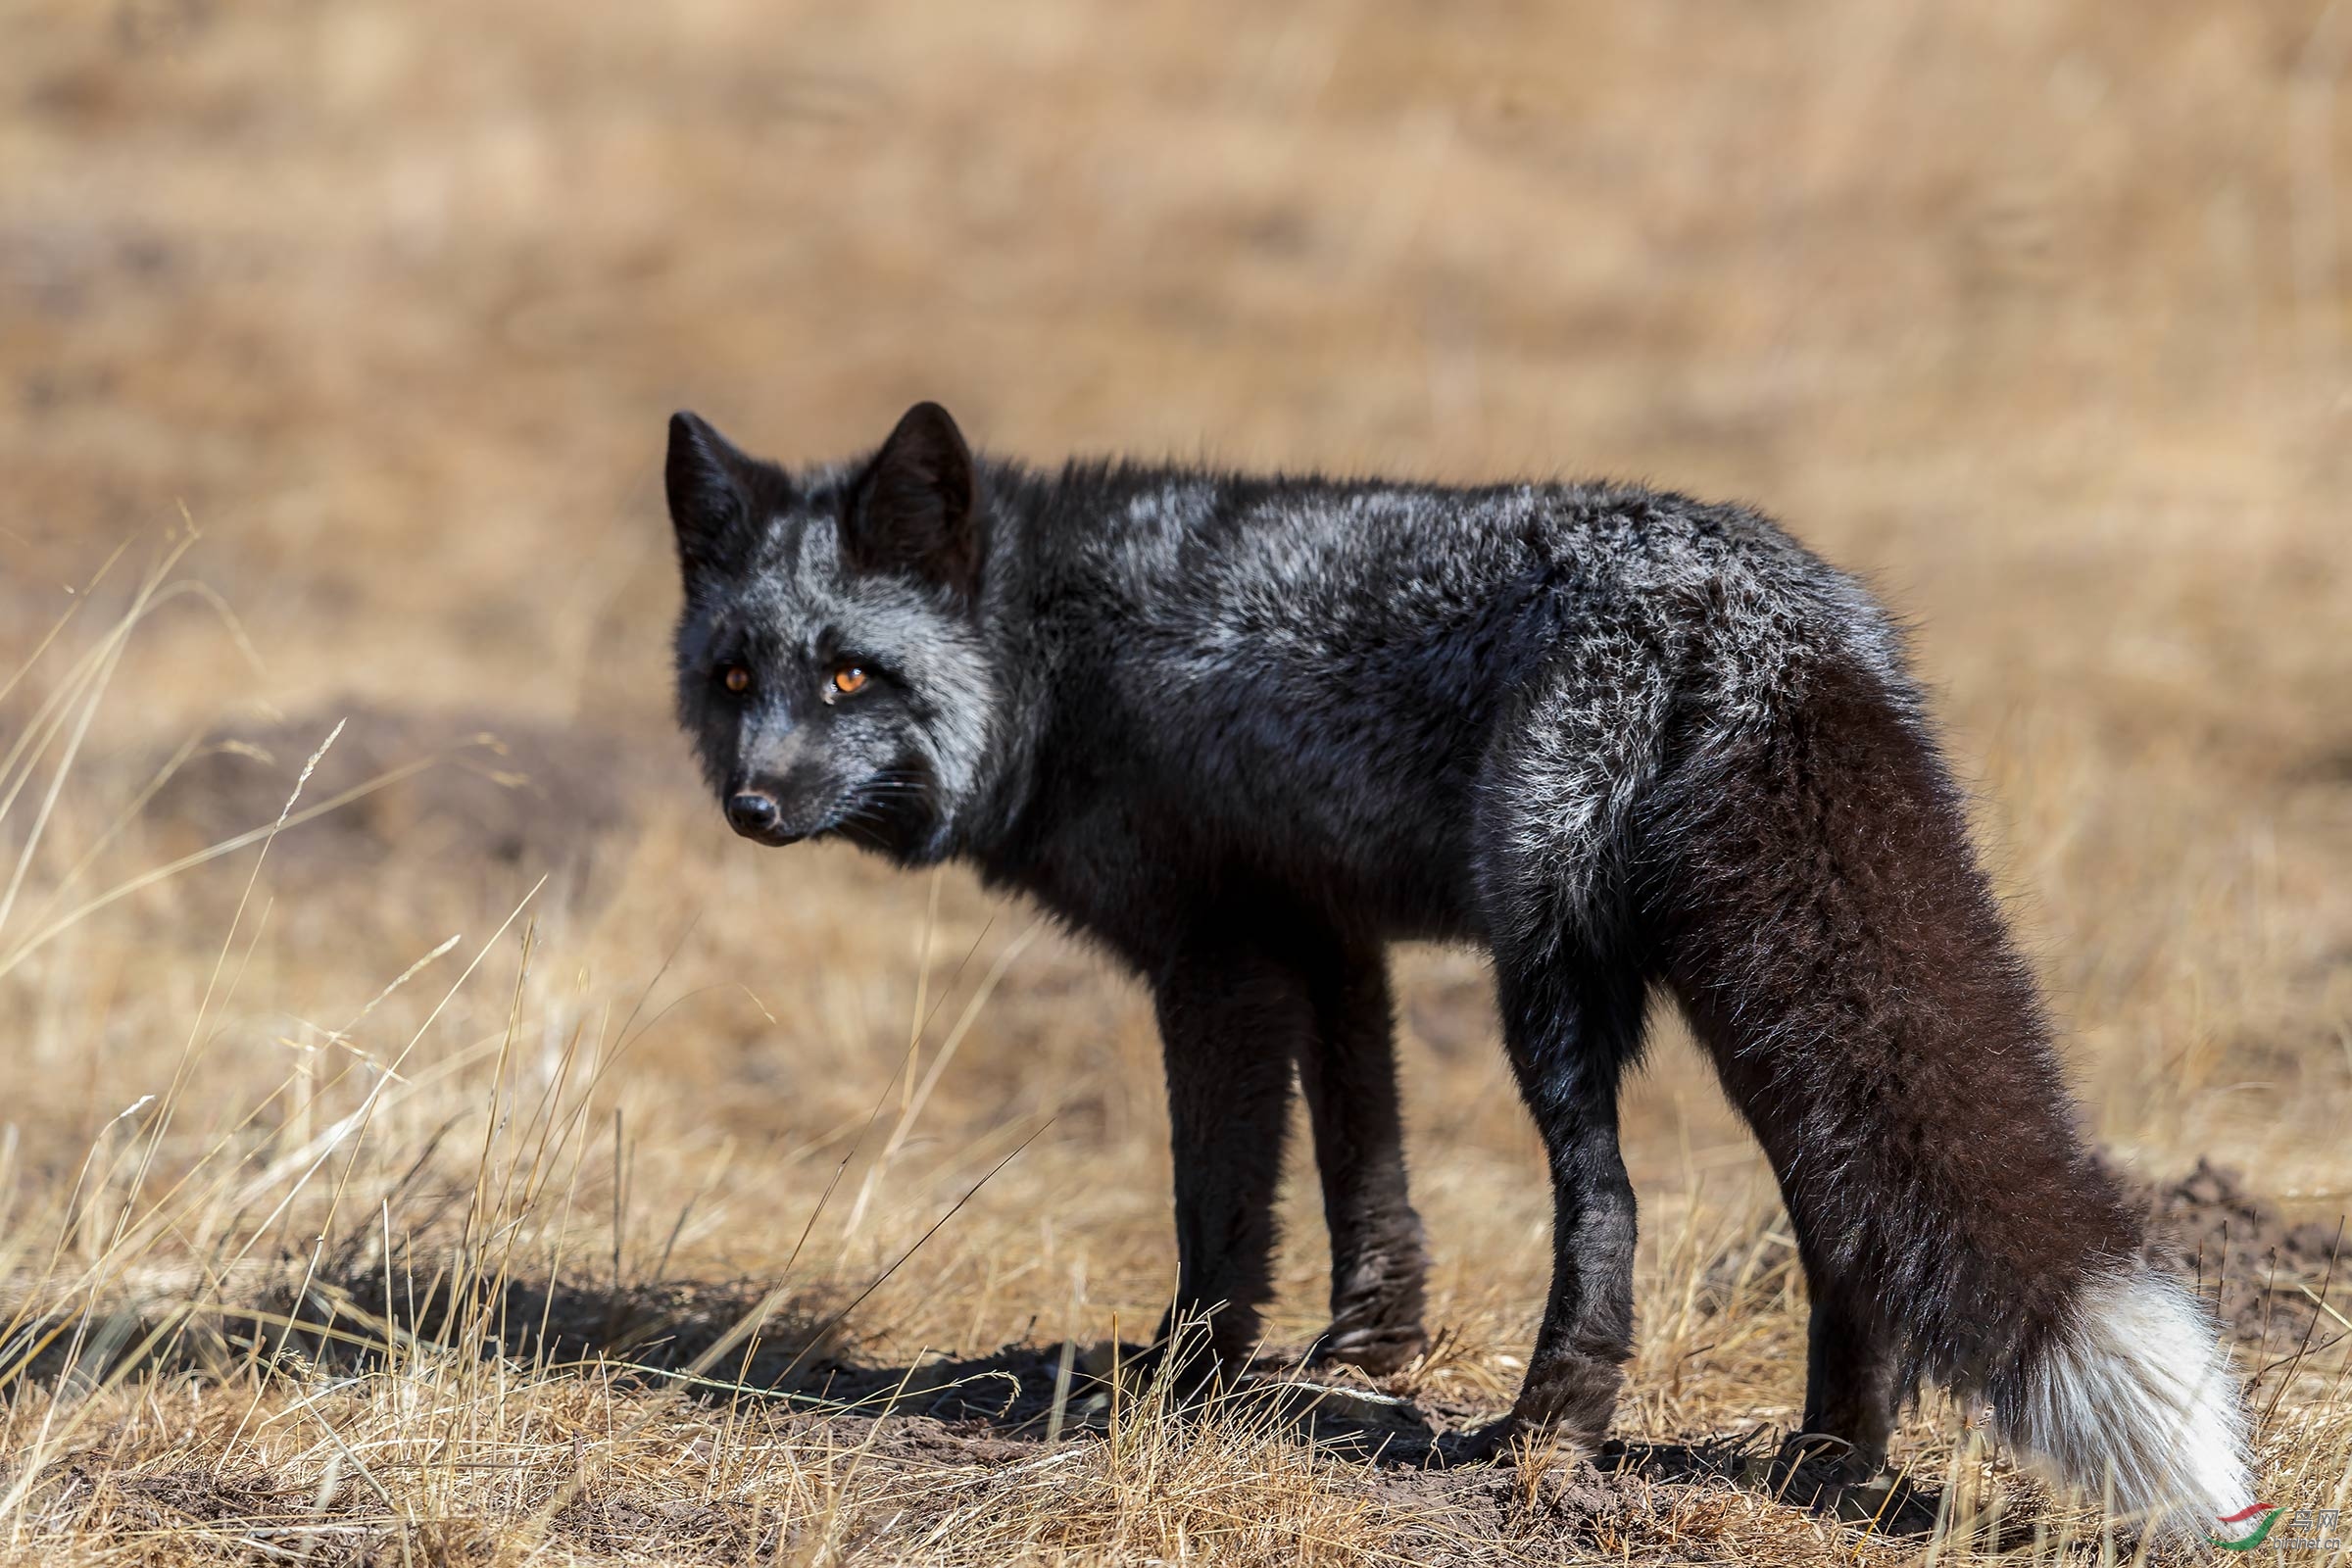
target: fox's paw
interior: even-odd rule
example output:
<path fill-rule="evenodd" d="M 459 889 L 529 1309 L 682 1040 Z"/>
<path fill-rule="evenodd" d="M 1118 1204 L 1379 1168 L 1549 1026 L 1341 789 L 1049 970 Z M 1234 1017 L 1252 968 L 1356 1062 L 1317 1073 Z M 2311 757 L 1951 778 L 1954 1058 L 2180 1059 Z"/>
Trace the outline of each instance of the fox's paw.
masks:
<path fill-rule="evenodd" d="M 1507 1460 L 1524 1439 L 1543 1443 L 1554 1437 L 1597 1453 L 1605 1444 L 1623 1375 L 1617 1360 L 1556 1349 L 1547 1355 L 1541 1348 L 1509 1415 L 1479 1428 L 1439 1440 L 1434 1462 L 1449 1465 Z"/>
<path fill-rule="evenodd" d="M 1429 1348 L 1429 1336 L 1419 1323 L 1335 1323 L 1317 1339 L 1308 1356 L 1309 1366 L 1325 1366 L 1337 1363 L 1354 1366 L 1374 1377 L 1384 1377 L 1408 1365 Z"/>
<path fill-rule="evenodd" d="M 1606 1438 L 1623 1379 L 1620 1357 L 1599 1356 L 1573 1350 L 1539 1347 L 1511 1413 L 1527 1429 L 1556 1430 L 1589 1447 L 1597 1447 Z"/>
<path fill-rule="evenodd" d="M 1317 1339 L 1308 1358 L 1311 1365 L 1346 1363 L 1378 1377 L 1400 1369 L 1427 1350 L 1430 1341 L 1422 1322 L 1427 1258 L 1418 1218 L 1406 1210 L 1378 1245 L 1367 1247 L 1337 1268 L 1332 1322 Z"/>
<path fill-rule="evenodd" d="M 1623 1453 L 1622 1445 L 1606 1439 L 1604 1433 L 1581 1432 L 1561 1422 L 1537 1423 L 1514 1412 L 1468 1431 L 1442 1435 L 1434 1444 L 1430 1463 L 1442 1468 L 1488 1463 L 1514 1465 L 1524 1453 L 1542 1454 L 1557 1445 L 1578 1457 L 1603 1463 L 1609 1455 Z"/>

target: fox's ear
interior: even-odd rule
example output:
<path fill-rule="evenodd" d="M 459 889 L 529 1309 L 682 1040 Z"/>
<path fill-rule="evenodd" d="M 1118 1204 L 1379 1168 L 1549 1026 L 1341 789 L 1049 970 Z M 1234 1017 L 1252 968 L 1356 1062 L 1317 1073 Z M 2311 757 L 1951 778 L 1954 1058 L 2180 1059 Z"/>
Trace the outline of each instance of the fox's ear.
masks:
<path fill-rule="evenodd" d="M 972 456 L 953 417 L 937 403 L 922 402 L 906 411 L 861 479 L 844 533 L 845 555 L 859 569 L 903 571 L 945 587 L 967 602 L 977 593 L 983 557 L 980 520 L 976 514 L 976 476 Z"/>
<path fill-rule="evenodd" d="M 700 416 L 682 410 L 670 416 L 665 470 L 666 493 L 682 568 L 691 577 L 726 563 L 741 548 L 747 532 L 752 488 L 748 479 L 759 466 Z"/>

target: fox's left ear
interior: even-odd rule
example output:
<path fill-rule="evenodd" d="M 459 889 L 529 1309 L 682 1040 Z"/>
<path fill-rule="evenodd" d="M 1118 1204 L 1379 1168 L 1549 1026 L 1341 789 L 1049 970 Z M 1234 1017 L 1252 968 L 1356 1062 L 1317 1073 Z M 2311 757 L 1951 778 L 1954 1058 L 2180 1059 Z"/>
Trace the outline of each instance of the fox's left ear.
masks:
<path fill-rule="evenodd" d="M 978 590 L 985 545 L 976 507 L 976 477 L 973 458 L 955 420 L 941 405 L 923 401 L 906 411 L 862 476 L 844 530 L 844 553 L 858 569 L 903 571 L 945 587 L 968 604 Z"/>

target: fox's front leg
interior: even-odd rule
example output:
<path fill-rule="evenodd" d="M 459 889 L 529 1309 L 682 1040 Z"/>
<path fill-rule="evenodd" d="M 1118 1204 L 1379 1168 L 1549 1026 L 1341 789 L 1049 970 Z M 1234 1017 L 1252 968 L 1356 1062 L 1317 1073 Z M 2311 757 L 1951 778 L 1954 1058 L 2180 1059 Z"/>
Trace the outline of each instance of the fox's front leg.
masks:
<path fill-rule="evenodd" d="M 1299 1057 L 1299 1075 L 1310 1115 L 1332 1254 L 1331 1324 L 1315 1346 L 1315 1359 L 1351 1363 L 1377 1375 L 1398 1369 L 1427 1348 L 1423 1311 L 1427 1262 L 1422 1224 L 1409 1201 L 1394 1047 L 1392 1006 L 1384 957 L 1377 948 L 1346 951 L 1335 943 L 1328 954 L 1309 965 L 1315 1023 Z"/>
<path fill-rule="evenodd" d="M 1305 984 L 1294 967 L 1274 961 L 1259 951 L 1205 934 L 1186 944 L 1155 977 L 1154 998 L 1166 1063 L 1173 1154 L 1179 1276 L 1173 1307 L 1159 1337 L 1164 1347 L 1180 1319 L 1208 1320 L 1206 1348 L 1218 1365 L 1243 1367 L 1258 1344 L 1260 1308 L 1272 1294 L 1273 1203 L 1282 1162 L 1294 1059 L 1313 1021 Z"/>

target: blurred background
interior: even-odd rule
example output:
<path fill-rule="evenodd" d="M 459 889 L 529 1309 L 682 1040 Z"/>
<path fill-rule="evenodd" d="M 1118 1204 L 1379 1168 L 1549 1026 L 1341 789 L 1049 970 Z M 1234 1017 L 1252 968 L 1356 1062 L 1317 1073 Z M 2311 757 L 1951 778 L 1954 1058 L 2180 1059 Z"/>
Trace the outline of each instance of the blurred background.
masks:
<path fill-rule="evenodd" d="M 601 1084 L 580 1207 L 616 1216 L 615 1271 L 758 1272 L 790 1246 L 802 1209 L 876 1102 L 906 1173 L 874 1183 L 841 1247 L 900 1196 L 922 1223 L 1023 1136 L 1039 1139 L 956 1223 L 920 1298 L 869 1314 L 868 1334 L 985 1348 L 1087 1302 L 1147 1317 L 1171 1276 L 1154 1041 L 1129 982 L 962 876 L 898 876 L 841 850 L 759 853 L 724 832 L 667 717 L 667 627 L 677 597 L 659 474 L 665 415 L 686 406 L 787 464 L 868 447 L 912 399 L 942 399 L 984 447 L 1042 460 L 1080 450 L 1444 478 L 1617 475 L 1760 504 L 1909 616 L 1993 859 L 2052 989 L 2096 1131 L 2152 1176 L 2217 1155 L 2296 1216 L 2341 1212 L 2352 1066 L 2352 574 L 2343 494 L 2352 477 L 2352 9 L 2334 0 L 1365 5 L 437 4 L 416 0 L 13 0 L 0 70 L 0 746 L 33 738 L 2 834 L 24 891 L 0 916 L 1 1065 L 19 1182 L 61 1186 L 123 1105 L 168 1084 L 194 1040 L 209 1100 L 158 1134 L 163 1168 L 197 1159 L 204 1125 L 291 1137 L 294 1100 L 237 1121 L 288 1074 L 312 1086 L 368 1053 L 480 1066 L 516 987 L 514 933 L 538 922 L 531 995 L 552 1020 L 658 1018 L 657 1042 Z M 1409 953 L 1400 1002 L 1418 1179 L 1441 1261 L 1437 1317 L 1523 1337 L 1540 1298 L 1546 1203 L 1472 955 Z M 1755 1190 L 1761 1164 L 1671 1028 L 1629 1114 L 1653 1249 L 1684 1247 L 1709 1196 Z M 279 838 L 148 881 L 147 873 L 270 821 L 338 719 L 304 807 L 428 761 Z M 1301 1196 L 1285 1264 L 1287 1334 L 1316 1324 L 1320 1237 Z M 169 578 L 201 580 L 108 644 L 141 576 L 196 529 Z M 422 1102 L 385 1108 L 391 1149 L 438 1123 Z M 454 932 L 464 944 L 371 1011 L 369 1001 Z M 445 1011 L 431 1005 L 476 950 L 496 955 Z M 1792 1407 L 1797 1368 L 1760 1373 Z"/>

